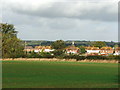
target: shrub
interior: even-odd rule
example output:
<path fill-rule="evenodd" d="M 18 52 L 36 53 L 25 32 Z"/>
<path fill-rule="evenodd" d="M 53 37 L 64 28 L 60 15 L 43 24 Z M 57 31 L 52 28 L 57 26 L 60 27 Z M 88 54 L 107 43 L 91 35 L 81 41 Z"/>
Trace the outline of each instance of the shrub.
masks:
<path fill-rule="evenodd" d="M 110 59 L 115 60 L 120 60 L 120 55 L 118 56 L 111 55 L 107 57 L 109 58 L 107 59 L 112 60 Z"/>
<path fill-rule="evenodd" d="M 38 53 L 34 52 L 29 53 L 27 54 L 27 58 L 41 58 L 41 57 Z"/>
<path fill-rule="evenodd" d="M 84 60 L 85 58 L 85 56 L 81 56 L 73 54 L 68 55 L 64 56 L 65 59 L 76 59 L 77 61 L 80 60 Z"/>
<path fill-rule="evenodd" d="M 57 56 L 59 56 L 63 55 L 64 51 L 62 50 L 55 50 L 50 53 L 54 54 L 55 58 Z"/>
<path fill-rule="evenodd" d="M 80 56 L 77 58 L 77 62 L 79 60 L 83 60 L 87 58 L 84 56 Z"/>
<path fill-rule="evenodd" d="M 115 56 L 115 60 L 120 60 L 120 54 L 119 56 Z"/>
<path fill-rule="evenodd" d="M 91 59 L 95 60 L 98 60 L 103 59 L 101 60 L 107 59 L 106 56 L 86 56 L 86 60 L 87 59 L 93 60 Z"/>
<path fill-rule="evenodd" d="M 41 52 L 40 55 L 42 58 L 52 58 L 55 57 L 50 54 L 52 53 L 47 52 Z"/>

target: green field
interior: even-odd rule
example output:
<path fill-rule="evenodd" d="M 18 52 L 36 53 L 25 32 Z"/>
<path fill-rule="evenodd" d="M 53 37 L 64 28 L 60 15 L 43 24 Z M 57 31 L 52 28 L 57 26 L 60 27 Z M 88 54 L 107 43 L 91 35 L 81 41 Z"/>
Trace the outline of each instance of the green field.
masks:
<path fill-rule="evenodd" d="M 72 62 L 60 62 L 40 61 L 4 61 L 2 62 L 3 68 L 2 67 L 3 73 L 3 88 L 117 88 L 118 86 L 118 64 L 112 63 L 90 63 Z"/>

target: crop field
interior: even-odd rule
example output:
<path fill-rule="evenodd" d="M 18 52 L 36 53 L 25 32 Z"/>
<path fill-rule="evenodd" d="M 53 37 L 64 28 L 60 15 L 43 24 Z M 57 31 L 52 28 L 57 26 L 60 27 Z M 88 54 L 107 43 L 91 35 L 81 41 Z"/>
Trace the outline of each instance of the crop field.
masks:
<path fill-rule="evenodd" d="M 18 61 L 3 61 L 2 64 L 2 68 L 3 72 L 2 75 L 3 81 L 3 85 L 2 83 L 3 88 L 118 88 L 118 64 L 116 63 L 95 63 L 89 62 L 91 63 L 85 62 L 76 62 L 58 61 Z"/>

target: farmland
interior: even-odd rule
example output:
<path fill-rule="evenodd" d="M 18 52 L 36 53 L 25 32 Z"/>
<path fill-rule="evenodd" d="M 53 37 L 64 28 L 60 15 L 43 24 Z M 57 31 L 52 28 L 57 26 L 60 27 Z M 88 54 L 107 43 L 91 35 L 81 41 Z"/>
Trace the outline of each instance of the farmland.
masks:
<path fill-rule="evenodd" d="M 101 63 L 83 62 L 79 62 L 55 61 L 49 62 L 51 61 L 4 61 L 2 62 L 3 78 L 3 88 L 117 88 L 118 86 L 118 64 L 116 63 Z"/>

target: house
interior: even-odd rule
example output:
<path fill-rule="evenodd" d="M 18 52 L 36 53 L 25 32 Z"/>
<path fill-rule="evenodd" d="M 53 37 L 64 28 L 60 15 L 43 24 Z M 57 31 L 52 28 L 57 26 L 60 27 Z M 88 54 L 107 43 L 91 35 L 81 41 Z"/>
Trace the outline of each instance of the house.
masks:
<path fill-rule="evenodd" d="M 34 51 L 35 52 L 41 52 L 43 50 L 43 46 L 35 46 Z"/>
<path fill-rule="evenodd" d="M 44 48 L 44 52 L 51 52 L 55 50 L 50 47 L 52 46 L 47 46 Z"/>
<path fill-rule="evenodd" d="M 78 47 L 72 46 L 67 46 L 69 47 L 65 48 L 66 53 L 70 54 L 69 53 L 75 54 L 79 53 L 79 49 L 80 50 Z"/>
<path fill-rule="evenodd" d="M 115 48 L 113 56 L 114 55 L 120 55 L 120 47 L 116 47 L 118 48 Z"/>
<path fill-rule="evenodd" d="M 28 52 L 33 51 L 34 51 L 34 48 L 31 46 L 26 46 L 24 49 L 24 51 Z"/>
<path fill-rule="evenodd" d="M 36 46 L 34 50 L 36 52 L 43 52 L 41 51 L 46 52 L 50 52 L 55 50 L 50 47 L 52 46 Z"/>
<path fill-rule="evenodd" d="M 85 48 L 87 52 L 86 55 L 99 55 L 100 54 L 100 50 L 99 47 L 87 47 Z"/>
<path fill-rule="evenodd" d="M 103 55 L 108 55 L 113 54 L 114 50 L 113 48 L 109 47 L 102 47 L 100 50 L 100 54 Z"/>
<path fill-rule="evenodd" d="M 74 44 L 76 43 L 73 41 L 71 46 L 66 47 L 65 50 L 67 54 L 71 54 L 69 53 L 74 54 L 78 54 L 80 49 L 77 47 L 76 48 Z"/>

